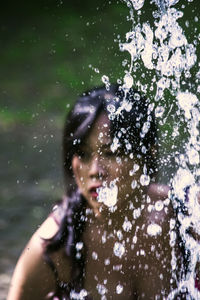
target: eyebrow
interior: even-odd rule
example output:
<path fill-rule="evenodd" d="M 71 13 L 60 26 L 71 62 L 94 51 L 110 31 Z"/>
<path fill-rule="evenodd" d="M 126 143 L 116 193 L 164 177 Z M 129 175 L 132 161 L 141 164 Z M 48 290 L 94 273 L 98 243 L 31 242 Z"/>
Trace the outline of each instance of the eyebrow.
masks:
<path fill-rule="evenodd" d="M 104 144 L 100 147 L 104 149 L 105 148 L 110 148 L 112 144 L 111 142 Z"/>
<path fill-rule="evenodd" d="M 110 148 L 112 144 L 112 142 L 108 141 L 110 142 L 100 145 L 99 149 L 103 150 L 106 149 Z M 83 143 L 80 148 L 82 151 L 87 150 L 89 147 L 91 149 L 89 145 L 87 143 Z"/>

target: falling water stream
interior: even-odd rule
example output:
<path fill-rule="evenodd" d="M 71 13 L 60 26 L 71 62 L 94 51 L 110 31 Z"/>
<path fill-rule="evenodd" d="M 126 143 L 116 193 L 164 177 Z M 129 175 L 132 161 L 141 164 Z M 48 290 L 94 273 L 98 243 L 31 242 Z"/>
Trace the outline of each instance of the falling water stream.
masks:
<path fill-rule="evenodd" d="M 157 8 L 152 12 L 152 17 L 154 22 L 153 27 L 148 21 L 142 23 L 139 18 L 145 2 L 144 0 L 123 0 L 129 9 L 130 13 L 129 19 L 132 23 L 132 27 L 130 31 L 126 33 L 126 42 L 120 42 L 120 51 L 127 51 L 130 55 L 130 64 L 125 63 L 126 69 L 122 84 L 125 94 L 132 86 L 136 87 L 143 92 L 152 92 L 154 99 L 150 107 L 154 112 L 158 122 L 164 126 L 168 119 L 164 117 L 166 108 L 163 101 L 166 89 L 176 101 L 171 103 L 171 107 L 168 108 L 168 115 L 174 110 L 172 105 L 176 104 L 176 117 L 182 119 L 185 125 L 185 131 L 188 137 L 185 143 L 184 150 L 176 151 L 175 160 L 177 167 L 176 173 L 171 179 L 171 189 L 169 196 L 172 202 L 173 208 L 176 213 L 176 218 L 170 219 L 170 226 L 171 268 L 172 280 L 177 282 L 177 288 L 173 289 L 166 299 L 173 299 L 179 294 L 185 290 L 188 294 L 187 299 L 200 299 L 200 293 L 195 286 L 196 272 L 196 267 L 200 259 L 200 245 L 199 241 L 200 233 L 200 206 L 197 197 L 200 188 L 199 184 L 200 170 L 199 166 L 200 136 L 199 132 L 200 118 L 200 104 L 196 94 L 187 87 L 187 81 L 191 76 L 191 70 L 197 63 L 197 52 L 195 36 L 193 42 L 189 43 L 184 31 L 180 24 L 179 20 L 184 17 L 184 12 L 175 7 L 179 0 L 155 0 L 150 2 Z M 187 268 L 182 264 L 179 276 L 177 273 L 177 260 L 175 248 L 177 240 L 177 228 L 179 228 L 180 236 L 185 248 L 185 252 L 189 255 Z M 117 190 L 113 182 L 111 188 L 105 186 L 99 195 L 100 201 L 106 203 L 107 199 L 106 195 L 113 195 L 113 197 L 109 196 L 110 202 L 106 204 L 111 207 L 116 204 Z M 145 78 L 145 73 L 151 72 L 152 76 L 151 82 L 144 84 L 137 78 L 138 60 L 144 71 L 142 78 Z M 130 103 L 125 99 L 124 102 L 118 111 L 114 111 L 110 107 L 110 117 L 124 109 L 129 110 Z M 157 235 L 162 228 L 154 228 L 157 224 L 153 224 L 148 228 L 147 233 Z M 149 181 L 149 176 L 144 174 L 146 177 L 140 180 L 141 185 L 148 185 Z M 101 78 L 109 90 L 109 78 L 105 75 Z M 179 128 L 174 128 L 172 135 L 174 139 L 179 135 Z M 118 140 L 115 140 L 113 148 L 117 147 Z M 146 130 L 143 125 L 143 131 L 148 130 L 148 125 Z M 118 244 L 117 251 L 120 251 Z M 199 20 L 194 15 L 194 19 Z"/>

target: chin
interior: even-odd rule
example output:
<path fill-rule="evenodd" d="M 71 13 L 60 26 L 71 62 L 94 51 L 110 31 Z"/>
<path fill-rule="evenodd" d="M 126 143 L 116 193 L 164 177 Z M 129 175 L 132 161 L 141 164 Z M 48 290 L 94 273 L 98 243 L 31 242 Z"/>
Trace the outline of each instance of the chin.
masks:
<path fill-rule="evenodd" d="M 88 205 L 92 208 L 94 208 L 99 207 L 99 203 L 96 201 L 98 200 L 92 197 L 88 197 L 90 198 L 86 198 L 87 200 Z"/>

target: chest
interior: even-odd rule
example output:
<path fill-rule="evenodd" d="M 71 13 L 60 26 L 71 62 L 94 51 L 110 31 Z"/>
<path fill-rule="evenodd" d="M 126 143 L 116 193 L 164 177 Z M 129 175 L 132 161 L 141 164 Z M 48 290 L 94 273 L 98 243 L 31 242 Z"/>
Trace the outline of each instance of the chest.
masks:
<path fill-rule="evenodd" d="M 110 233 L 101 228 L 90 226 L 85 234 L 86 256 L 86 264 L 84 286 L 87 291 L 92 295 L 94 299 L 113 299 L 114 294 L 116 299 L 136 299 L 143 294 L 152 295 L 152 299 L 163 290 L 169 290 L 171 253 L 170 248 L 166 246 L 169 242 L 166 242 L 166 237 L 162 236 L 156 239 L 148 236 L 145 232 L 146 228 L 134 226 L 129 232 L 123 232 L 120 230 L 114 230 Z"/>

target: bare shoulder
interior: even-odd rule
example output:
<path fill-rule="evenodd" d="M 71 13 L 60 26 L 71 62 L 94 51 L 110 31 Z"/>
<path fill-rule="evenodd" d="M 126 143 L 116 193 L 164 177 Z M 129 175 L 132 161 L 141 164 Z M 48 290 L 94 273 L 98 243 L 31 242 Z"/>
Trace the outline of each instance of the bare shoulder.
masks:
<path fill-rule="evenodd" d="M 36 238 L 48 239 L 53 237 L 55 235 L 59 228 L 58 224 L 57 224 L 52 216 L 49 216 L 42 224 L 39 228 L 34 234 Z"/>
<path fill-rule="evenodd" d="M 168 197 L 168 193 L 170 189 L 170 187 L 168 185 L 155 183 L 151 183 L 148 188 L 148 194 L 152 199 L 157 200 L 163 200 L 167 198 Z"/>
<path fill-rule="evenodd" d="M 48 217 L 45 221 L 40 227 L 33 235 L 23 251 L 19 259 L 15 269 L 11 283 L 9 294 L 7 300 L 38 299 L 44 299 L 48 292 L 55 288 L 55 281 L 53 273 L 45 262 L 43 255 L 44 255 L 44 239 L 53 237 L 58 230 L 58 226 L 52 217 Z"/>

